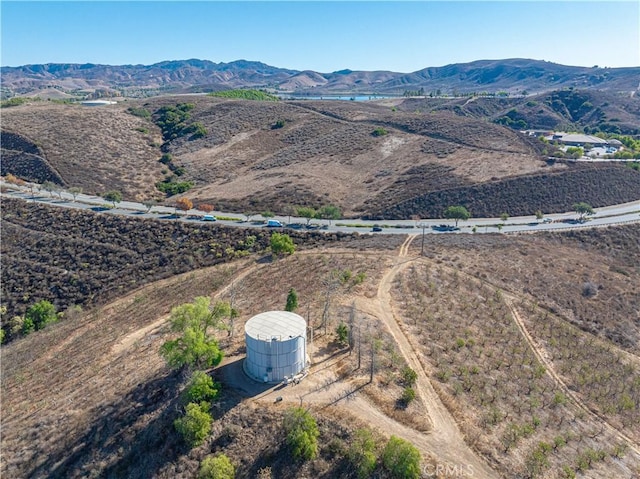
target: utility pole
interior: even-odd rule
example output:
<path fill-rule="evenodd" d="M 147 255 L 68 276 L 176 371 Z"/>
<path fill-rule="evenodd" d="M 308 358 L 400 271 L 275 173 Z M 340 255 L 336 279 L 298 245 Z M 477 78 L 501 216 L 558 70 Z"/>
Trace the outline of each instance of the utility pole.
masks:
<path fill-rule="evenodd" d="M 307 327 L 309 328 L 310 336 L 309 348 L 307 351 L 307 355 L 308 353 L 310 359 L 310 363 L 312 363 L 312 355 L 314 350 L 313 346 L 314 338 L 314 329 L 310 321 L 310 303 L 308 303 L 307 306 L 306 318 L 307 320 Z M 306 357 L 305 360 L 306 362 Z"/>
<path fill-rule="evenodd" d="M 374 347 L 374 342 L 372 337 L 370 347 L 370 352 L 371 358 L 370 356 L 371 361 L 370 366 L 370 378 L 369 383 L 373 383 L 374 367 L 375 358 Z"/>
<path fill-rule="evenodd" d="M 361 367 L 361 327 L 359 323 L 358 325 L 358 336 L 357 340 L 358 348 L 358 371 Z"/>
<path fill-rule="evenodd" d="M 354 329 L 356 317 L 356 309 L 355 302 L 352 302 L 351 308 L 349 316 L 348 335 L 349 354 L 350 356 L 354 346 Z"/>

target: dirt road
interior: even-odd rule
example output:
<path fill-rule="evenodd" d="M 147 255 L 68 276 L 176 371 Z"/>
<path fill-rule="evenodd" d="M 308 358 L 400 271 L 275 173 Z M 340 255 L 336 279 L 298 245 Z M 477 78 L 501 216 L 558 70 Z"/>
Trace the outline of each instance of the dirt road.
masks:
<path fill-rule="evenodd" d="M 635 453 L 640 455 L 640 446 L 629 437 L 621 431 L 612 426 L 603 415 L 598 414 L 591 410 L 563 381 L 554 369 L 553 364 L 548 360 L 544 350 L 538 346 L 528 331 L 517 310 L 514 304 L 516 298 L 510 295 L 502 293 L 505 301 L 511 311 L 514 321 L 540 363 L 545 367 L 546 371 L 566 396 L 580 409 L 585 413 L 593 417 L 596 423 L 600 423 L 605 426 L 608 430 L 628 445 Z"/>
<path fill-rule="evenodd" d="M 425 413 L 432 423 L 432 430 L 427 434 L 421 434 L 416 438 L 414 433 L 406 437 L 426 451 L 434 455 L 437 463 L 449 465 L 450 470 L 459 470 L 471 477 L 480 478 L 491 478 L 500 477 L 466 443 L 454 419 L 443 404 L 433 388 L 428 375 L 419 360 L 415 349 L 397 321 L 394 311 L 390 291 L 395 277 L 413 262 L 407 255 L 410 244 L 417 235 L 410 235 L 401 247 L 395 264 L 383 277 L 379 285 L 377 298 L 373 301 L 361 301 L 358 305 L 359 309 L 370 312 L 384 322 L 409 366 L 416 371 L 418 377 L 415 388 L 426 407 Z M 407 432 L 396 426 L 395 429 L 386 430 L 404 436 Z"/>

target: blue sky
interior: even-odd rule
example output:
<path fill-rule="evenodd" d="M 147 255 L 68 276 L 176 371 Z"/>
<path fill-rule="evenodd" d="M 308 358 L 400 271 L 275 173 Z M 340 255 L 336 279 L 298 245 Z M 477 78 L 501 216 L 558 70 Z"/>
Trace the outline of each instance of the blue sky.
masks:
<path fill-rule="evenodd" d="M 39 2 L 2 0 L 0 4 L 1 20 L 1 66 L 43 63 L 149 64 L 161 61 L 195 58 L 224 62 L 241 59 L 261 61 L 277 67 L 328 72 L 344 69 L 410 72 L 427 67 L 484 59 L 530 58 L 580 66 L 640 66 L 640 2 L 552 1 L 470 1 L 346 2 L 340 1 L 316 2 L 243 1 L 227 2 L 202 1 L 192 2 L 150 1 L 134 2 Z"/>

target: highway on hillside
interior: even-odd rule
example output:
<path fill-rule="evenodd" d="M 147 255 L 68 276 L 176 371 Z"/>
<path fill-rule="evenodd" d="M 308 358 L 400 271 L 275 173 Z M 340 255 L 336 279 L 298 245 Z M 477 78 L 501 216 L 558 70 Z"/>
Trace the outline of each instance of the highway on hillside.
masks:
<path fill-rule="evenodd" d="M 433 219 L 415 220 L 391 220 L 367 221 L 359 219 L 330 220 L 311 220 L 309 229 L 330 232 L 346 232 L 371 233 L 374 226 L 379 227 L 376 234 L 405 234 L 416 233 L 435 234 L 458 233 L 502 233 L 548 231 L 554 231 L 577 228 L 603 226 L 635 222 L 640 222 L 640 200 L 633 202 L 593 209 L 596 213 L 583 222 L 578 221 L 578 215 L 574 212 L 545 215 L 543 220 L 537 220 L 534 216 L 512 217 L 503 222 L 500 218 L 472 218 L 467 221 L 460 221 L 456 229 L 454 220 Z M 4 180 L 0 182 L 3 190 L 1 195 L 55 206 L 91 210 L 106 213 L 161 220 L 196 222 L 244 227 L 265 227 L 267 218 L 254 214 L 248 222 L 243 215 L 215 211 L 210 214 L 223 219 L 212 222 L 201 221 L 205 213 L 196 209 L 180 213 L 176 217 L 176 209 L 168 206 L 155 205 L 149 209 L 140 203 L 125 201 L 119 202 L 115 208 L 101 197 L 79 194 L 74 198 L 72 194 L 64 191 L 51 194 L 39 192 L 32 195 L 28 186 L 19 186 L 7 184 Z M 305 230 L 308 222 L 305 218 L 278 215 L 272 218 L 278 220 L 288 227 Z"/>

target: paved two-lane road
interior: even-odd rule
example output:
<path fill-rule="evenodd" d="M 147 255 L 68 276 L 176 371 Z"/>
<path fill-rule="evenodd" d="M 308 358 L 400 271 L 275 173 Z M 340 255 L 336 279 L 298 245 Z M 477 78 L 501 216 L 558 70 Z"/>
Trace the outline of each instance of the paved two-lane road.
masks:
<path fill-rule="evenodd" d="M 420 232 L 431 234 L 458 233 L 478 233 L 551 231 L 572 228 L 603 226 L 632 222 L 640 222 L 640 200 L 633 202 L 593 209 L 596 213 L 584 222 L 577 221 L 577 214 L 573 212 L 544 215 L 546 222 L 539 221 L 533 216 L 513 217 L 504 222 L 498 218 L 473 218 L 458 224 L 458 229 L 438 229 L 439 225 L 455 226 L 455 221 L 438 219 L 365 221 L 360 219 L 347 219 L 330 222 L 326 220 L 313 220 L 311 224 L 323 231 L 336 232 L 350 232 L 369 233 L 374 224 L 380 226 L 382 230 L 375 234 L 404 234 Z M 64 191 L 52 195 L 40 192 L 32 195 L 27 186 L 20 187 L 6 184 L 3 180 L 4 191 L 1 195 L 63 207 L 96 210 L 109 214 L 128 215 L 159 220 L 186 221 L 192 222 L 200 220 L 205 213 L 197 210 L 181 212 L 179 218 L 174 217 L 175 208 L 165 206 L 155 205 L 149 210 L 141 203 L 125 201 L 118 203 L 116 208 L 99 208 L 108 203 L 101 197 L 82 194 L 76 195 L 75 200 L 72 194 Z M 254 215 L 251 222 L 245 221 L 245 217 L 236 213 L 214 212 L 215 217 L 234 218 L 236 220 L 220 220 L 215 223 L 245 227 L 264 227 L 266 219 L 259 215 Z M 303 225 L 307 224 L 307 219 L 290 216 L 276 216 L 282 223 Z"/>

